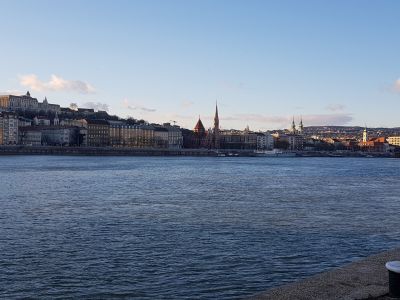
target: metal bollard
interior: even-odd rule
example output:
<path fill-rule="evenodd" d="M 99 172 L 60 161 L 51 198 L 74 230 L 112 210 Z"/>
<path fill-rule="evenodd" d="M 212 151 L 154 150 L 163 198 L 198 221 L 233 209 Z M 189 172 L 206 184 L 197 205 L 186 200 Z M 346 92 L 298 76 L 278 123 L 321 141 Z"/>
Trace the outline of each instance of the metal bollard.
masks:
<path fill-rule="evenodd" d="M 400 261 L 390 261 L 386 263 L 385 267 L 388 269 L 389 273 L 389 296 L 393 298 L 400 298 Z"/>

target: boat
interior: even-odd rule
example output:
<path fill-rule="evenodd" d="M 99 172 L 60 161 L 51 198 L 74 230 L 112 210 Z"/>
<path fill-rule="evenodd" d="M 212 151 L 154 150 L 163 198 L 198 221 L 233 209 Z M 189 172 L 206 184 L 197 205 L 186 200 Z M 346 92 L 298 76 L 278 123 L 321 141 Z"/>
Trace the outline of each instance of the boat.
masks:
<path fill-rule="evenodd" d="M 256 156 L 265 157 L 295 157 L 296 155 L 296 153 L 294 152 L 278 150 L 279 149 L 274 149 L 272 150 L 256 150 L 255 153 Z"/>

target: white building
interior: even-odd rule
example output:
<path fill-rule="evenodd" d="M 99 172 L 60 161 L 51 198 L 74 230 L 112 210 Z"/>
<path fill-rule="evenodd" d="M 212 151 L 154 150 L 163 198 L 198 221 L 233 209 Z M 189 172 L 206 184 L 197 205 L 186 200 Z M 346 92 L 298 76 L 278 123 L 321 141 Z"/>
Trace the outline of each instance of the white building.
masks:
<path fill-rule="evenodd" d="M 272 150 L 274 147 L 274 140 L 273 136 L 269 133 L 265 132 L 266 133 L 259 132 L 261 133 L 257 133 L 257 149 L 260 150 Z"/>
<path fill-rule="evenodd" d="M 18 144 L 18 118 L 15 114 L 4 112 L 3 111 L 0 115 L 0 145 L 13 145 Z"/>

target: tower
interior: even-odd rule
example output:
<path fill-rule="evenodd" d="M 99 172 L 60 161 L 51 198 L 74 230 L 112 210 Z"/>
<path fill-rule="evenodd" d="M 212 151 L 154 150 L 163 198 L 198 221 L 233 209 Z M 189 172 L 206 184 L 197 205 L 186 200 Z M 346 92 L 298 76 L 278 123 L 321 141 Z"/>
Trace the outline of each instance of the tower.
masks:
<path fill-rule="evenodd" d="M 301 117 L 299 125 L 299 131 L 298 129 L 300 135 L 301 134 L 302 134 L 304 129 L 302 119 L 302 117 Z"/>
<path fill-rule="evenodd" d="M 59 124 L 59 120 L 57 112 L 56 111 L 55 116 L 53 121 L 53 125 L 55 126 L 58 126 Z"/>
<path fill-rule="evenodd" d="M 365 127 L 363 133 L 363 143 L 366 143 L 368 140 L 367 127 Z"/>
<path fill-rule="evenodd" d="M 293 117 L 292 123 L 291 127 L 291 130 L 290 130 L 294 135 L 296 132 L 296 127 L 294 119 L 294 115 Z"/>
<path fill-rule="evenodd" d="M 217 101 L 216 103 L 216 107 L 214 119 L 214 128 L 213 132 L 214 136 L 214 141 L 213 145 L 215 149 L 219 149 L 220 146 L 219 141 L 219 121 L 218 110 Z"/>

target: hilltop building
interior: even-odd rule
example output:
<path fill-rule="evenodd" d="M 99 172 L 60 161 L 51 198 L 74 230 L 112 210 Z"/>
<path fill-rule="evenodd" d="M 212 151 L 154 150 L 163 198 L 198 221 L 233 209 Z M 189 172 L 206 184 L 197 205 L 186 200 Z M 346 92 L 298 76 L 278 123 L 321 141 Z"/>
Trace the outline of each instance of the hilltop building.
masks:
<path fill-rule="evenodd" d="M 31 97 L 29 90 L 25 95 L 18 96 L 10 95 L 0 96 L 0 108 L 5 110 L 18 111 L 22 111 L 41 112 L 50 113 L 61 112 L 60 105 L 48 103 L 47 98 L 44 99 L 43 102 L 39 102 L 36 98 Z"/>

